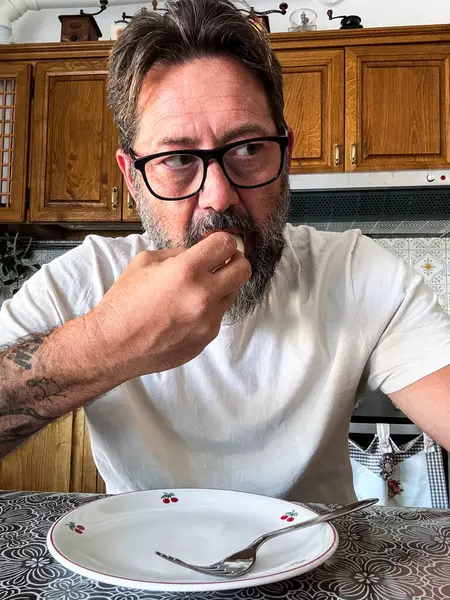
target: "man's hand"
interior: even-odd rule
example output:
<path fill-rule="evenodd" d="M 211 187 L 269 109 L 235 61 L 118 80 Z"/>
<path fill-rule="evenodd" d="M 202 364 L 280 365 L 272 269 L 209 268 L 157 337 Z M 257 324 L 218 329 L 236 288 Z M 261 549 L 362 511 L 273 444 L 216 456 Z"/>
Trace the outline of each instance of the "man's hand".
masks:
<path fill-rule="evenodd" d="M 103 342 L 104 353 L 101 359 L 110 361 L 112 366 L 122 370 L 123 381 L 142 375 L 172 369 L 193 359 L 218 335 L 224 313 L 232 305 L 237 291 L 251 276 L 250 264 L 241 253 L 236 251 L 236 240 L 228 233 L 216 232 L 189 249 L 179 249 L 139 253 L 110 289 L 96 308 L 87 315 Z"/>

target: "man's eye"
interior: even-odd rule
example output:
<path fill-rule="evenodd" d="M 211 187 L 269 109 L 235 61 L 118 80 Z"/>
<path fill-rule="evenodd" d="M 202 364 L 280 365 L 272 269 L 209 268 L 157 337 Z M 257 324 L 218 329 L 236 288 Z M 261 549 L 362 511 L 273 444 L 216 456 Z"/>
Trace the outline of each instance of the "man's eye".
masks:
<path fill-rule="evenodd" d="M 240 157 L 247 157 L 254 156 L 260 152 L 263 148 L 263 144 L 259 143 L 250 143 L 242 146 L 237 147 L 235 150 L 235 154 Z"/>
<path fill-rule="evenodd" d="M 164 165 L 173 168 L 178 168 L 188 166 L 195 163 L 198 160 L 197 157 L 191 155 L 177 154 L 178 155 L 173 155 L 165 157 L 163 161 Z"/>

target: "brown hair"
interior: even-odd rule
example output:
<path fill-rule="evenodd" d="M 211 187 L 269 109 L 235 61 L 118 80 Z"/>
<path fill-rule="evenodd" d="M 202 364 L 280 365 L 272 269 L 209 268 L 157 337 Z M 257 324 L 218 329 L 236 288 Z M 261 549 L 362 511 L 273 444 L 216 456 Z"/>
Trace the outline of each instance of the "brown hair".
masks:
<path fill-rule="evenodd" d="M 286 125 L 283 115 L 284 105 L 281 67 L 264 33 L 260 31 L 228 0 L 167 0 L 168 10 L 163 13 L 155 11 L 143 11 L 137 14 L 121 34 L 114 46 L 109 60 L 109 101 L 119 132 L 119 144 L 125 152 L 130 153 L 137 131 L 138 116 L 137 111 L 139 94 L 148 71 L 155 64 L 181 64 L 190 60 L 213 55 L 229 55 L 239 60 L 260 79 L 266 91 L 275 125 L 281 131 Z"/>

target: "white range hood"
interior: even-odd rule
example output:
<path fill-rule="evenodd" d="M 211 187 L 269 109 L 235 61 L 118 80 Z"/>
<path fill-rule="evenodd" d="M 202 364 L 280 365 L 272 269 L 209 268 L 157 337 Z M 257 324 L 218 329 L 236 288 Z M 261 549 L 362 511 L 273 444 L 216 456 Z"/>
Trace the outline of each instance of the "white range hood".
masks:
<path fill-rule="evenodd" d="M 292 191 L 355 189 L 371 188 L 420 187 L 450 186 L 450 169 L 444 169 L 440 170 L 430 170 L 367 172 L 294 175 L 290 175 L 290 186 Z"/>

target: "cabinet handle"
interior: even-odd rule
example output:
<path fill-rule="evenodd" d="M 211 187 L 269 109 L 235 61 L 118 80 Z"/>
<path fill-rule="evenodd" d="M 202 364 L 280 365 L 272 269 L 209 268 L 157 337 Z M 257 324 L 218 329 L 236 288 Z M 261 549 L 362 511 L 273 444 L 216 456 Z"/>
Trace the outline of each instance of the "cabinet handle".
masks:
<path fill-rule="evenodd" d="M 352 143 L 351 148 L 351 164 L 352 166 L 356 165 L 356 143 Z"/>
<path fill-rule="evenodd" d="M 113 187 L 112 189 L 111 200 L 111 206 L 113 210 L 116 210 L 117 208 L 118 193 L 118 189 L 117 187 Z"/>
<path fill-rule="evenodd" d="M 127 201 L 127 205 L 129 210 L 133 210 L 134 206 L 133 202 L 133 198 L 129 192 L 128 191 Z"/>
<path fill-rule="evenodd" d="M 334 147 L 334 165 L 335 167 L 339 167 L 340 163 L 340 149 L 339 144 L 335 144 Z"/>

